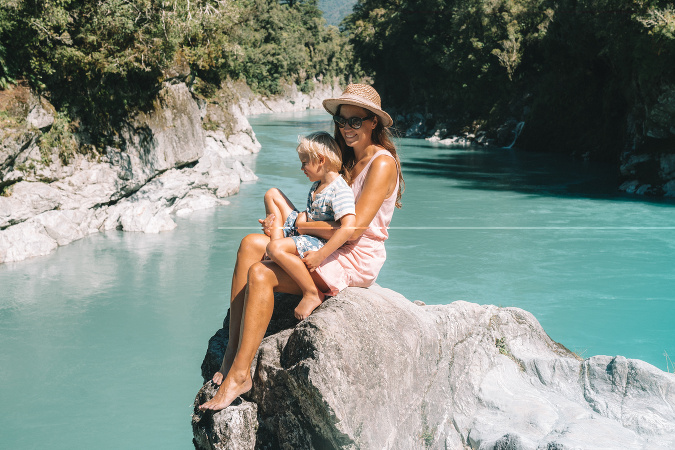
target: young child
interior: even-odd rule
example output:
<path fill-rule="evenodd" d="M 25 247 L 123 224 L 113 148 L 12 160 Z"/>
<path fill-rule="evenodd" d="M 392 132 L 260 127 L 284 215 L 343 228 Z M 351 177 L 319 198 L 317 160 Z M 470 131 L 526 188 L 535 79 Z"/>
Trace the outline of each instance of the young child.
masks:
<path fill-rule="evenodd" d="M 318 291 L 310 273 L 327 257 L 346 242 L 353 232 L 355 224 L 355 205 L 353 192 L 343 177 L 339 173 L 342 167 L 341 151 L 337 143 L 327 132 L 316 132 L 301 139 L 297 151 L 302 165 L 301 169 L 313 183 L 308 194 L 306 211 L 299 213 L 283 193 L 277 189 L 270 189 L 265 195 L 265 206 L 268 220 L 272 225 L 266 228 L 271 240 L 267 247 L 267 255 L 290 275 L 302 290 L 302 299 L 295 310 L 295 317 L 300 320 L 307 318 L 323 301 L 324 295 Z M 296 225 L 299 216 L 301 221 L 337 221 L 340 226 L 328 241 L 315 236 L 299 234 Z"/>

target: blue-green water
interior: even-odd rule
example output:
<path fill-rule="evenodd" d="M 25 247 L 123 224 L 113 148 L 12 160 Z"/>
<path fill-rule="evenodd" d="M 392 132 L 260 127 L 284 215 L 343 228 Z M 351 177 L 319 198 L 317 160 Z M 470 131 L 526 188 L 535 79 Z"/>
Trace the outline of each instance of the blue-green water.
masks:
<path fill-rule="evenodd" d="M 249 162 L 261 179 L 244 186 L 229 206 L 197 213 L 179 221 L 177 230 L 157 235 L 112 232 L 90 236 L 44 257 L 0 266 L 0 448 L 101 449 L 140 448 L 191 449 L 190 406 L 200 383 L 200 365 L 209 337 L 220 327 L 227 306 L 230 277 L 238 241 L 263 213 L 262 194 L 271 186 L 279 187 L 301 205 L 309 187 L 294 152 L 298 134 L 331 127 L 327 116 L 321 111 L 258 117 L 251 120 L 264 150 Z M 378 283 L 428 303 L 447 303 L 458 299 L 524 308 L 536 316 L 553 339 L 584 356 L 607 354 L 643 359 L 666 370 L 664 351 L 675 356 L 675 203 L 618 195 L 612 168 L 577 162 L 547 154 L 525 154 L 503 149 L 450 149 L 415 140 L 400 140 L 406 186 L 403 210 L 396 211 L 387 245 L 388 259 Z"/>

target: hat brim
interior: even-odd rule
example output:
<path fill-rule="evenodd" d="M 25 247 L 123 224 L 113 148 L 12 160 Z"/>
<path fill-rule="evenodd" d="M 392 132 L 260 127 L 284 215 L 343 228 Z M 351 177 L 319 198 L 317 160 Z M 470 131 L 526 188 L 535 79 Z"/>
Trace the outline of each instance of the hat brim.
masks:
<path fill-rule="evenodd" d="M 363 108 L 371 112 L 379 117 L 382 123 L 385 128 L 390 127 L 393 123 L 391 116 L 373 103 L 364 100 L 358 97 L 348 98 L 352 96 L 343 96 L 343 97 L 332 99 L 325 99 L 322 103 L 325 110 L 332 115 L 336 115 L 339 105 L 351 105 Z"/>

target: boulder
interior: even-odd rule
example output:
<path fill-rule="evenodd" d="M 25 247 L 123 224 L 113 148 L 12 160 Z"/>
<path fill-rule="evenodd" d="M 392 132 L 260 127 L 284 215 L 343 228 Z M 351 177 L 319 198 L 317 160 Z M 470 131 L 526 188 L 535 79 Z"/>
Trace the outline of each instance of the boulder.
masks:
<path fill-rule="evenodd" d="M 42 104 L 36 104 L 31 110 L 28 115 L 26 119 L 26 123 L 31 127 L 39 129 L 43 129 L 51 126 L 54 122 L 54 115 L 44 108 Z"/>
<path fill-rule="evenodd" d="M 253 365 L 253 390 L 241 397 L 241 403 L 217 413 L 200 413 L 195 407 L 213 394 L 215 387 L 208 381 L 196 399 L 193 420 L 196 449 L 234 448 L 279 449 L 403 449 L 423 448 L 444 449 L 663 449 L 675 447 L 675 374 L 665 373 L 642 361 L 620 357 L 597 356 L 584 360 L 549 338 L 532 314 L 520 309 L 475 304 L 462 301 L 435 306 L 412 303 L 395 292 L 375 286 L 368 289 L 349 288 L 324 302 L 309 318 L 294 326 L 291 318 L 293 303 L 277 307 L 270 328 L 281 330 L 264 338 Z M 224 349 L 225 329 L 212 339 L 209 347 Z M 208 380 L 216 364 L 205 362 L 202 375 Z M 278 318 L 286 319 L 285 325 L 279 328 Z"/>

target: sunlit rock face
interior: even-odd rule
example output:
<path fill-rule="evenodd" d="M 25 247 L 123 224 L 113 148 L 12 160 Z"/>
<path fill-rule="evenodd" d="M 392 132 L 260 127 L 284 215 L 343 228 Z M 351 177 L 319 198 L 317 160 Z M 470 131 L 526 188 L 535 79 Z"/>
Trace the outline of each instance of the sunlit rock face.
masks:
<path fill-rule="evenodd" d="M 368 289 L 349 288 L 327 301 L 306 320 L 296 325 L 291 313 L 299 298 L 278 295 L 273 321 L 252 365 L 254 388 L 232 407 L 217 413 L 202 413 L 195 407 L 212 396 L 216 388 L 208 381 L 197 396 L 192 420 L 196 449 L 382 449 L 432 448 L 437 449 L 523 449 L 672 448 L 675 444 L 675 374 L 665 373 L 644 362 L 621 357 L 597 356 L 584 360 L 549 338 L 532 314 L 517 308 L 502 308 L 459 301 L 446 305 L 426 306 L 421 302 L 412 303 L 393 291 L 374 286 Z M 212 338 L 202 369 L 207 381 L 217 369 L 229 335 L 227 326 Z"/>
<path fill-rule="evenodd" d="M 227 197 L 238 192 L 240 183 L 254 181 L 258 178 L 245 164 L 261 147 L 246 117 L 250 114 L 321 108 L 321 100 L 341 93 L 339 86 L 318 83 L 311 93 L 303 93 L 294 85 L 287 86 L 281 96 L 261 97 L 239 81 L 226 84 L 208 101 L 192 93 L 186 84 L 177 78 L 165 83 L 148 111 L 139 112 L 120 128 L 114 144 L 87 154 L 75 153 L 66 164 L 59 155 L 60 148 L 46 149 L 40 147 L 40 140 L 54 122 L 56 113 L 49 103 L 26 88 L 17 89 L 10 105 L 0 105 L 21 119 L 0 129 L 2 140 L 0 154 L 0 263 L 21 260 L 50 253 L 54 249 L 92 233 L 114 229 L 154 233 L 175 229 L 174 216 L 186 216 L 196 210 L 228 204 Z M 75 136 L 81 145 L 86 145 L 87 136 Z"/>
<path fill-rule="evenodd" d="M 227 204 L 227 197 L 238 192 L 241 182 L 254 181 L 258 178 L 245 164 L 261 148 L 244 113 L 256 99 L 251 92 L 242 98 L 230 85 L 222 89 L 230 94 L 209 102 L 194 96 L 183 82 L 164 83 L 150 110 L 138 113 L 120 128 L 115 144 L 88 154 L 75 153 L 66 164 L 59 156 L 60 148 L 46 149 L 40 147 L 40 140 L 54 122 L 55 112 L 48 102 L 26 89 L 17 89 L 8 108 L 20 119 L 3 128 L 0 154 L 0 264 L 48 254 L 56 248 L 95 232 L 115 229 L 153 233 L 171 230 L 175 227 L 174 216 L 186 216 L 196 210 Z M 284 105 L 310 107 L 314 99 L 296 91 L 294 96 L 275 99 L 278 110 Z M 75 135 L 83 144 L 87 137 Z"/>

